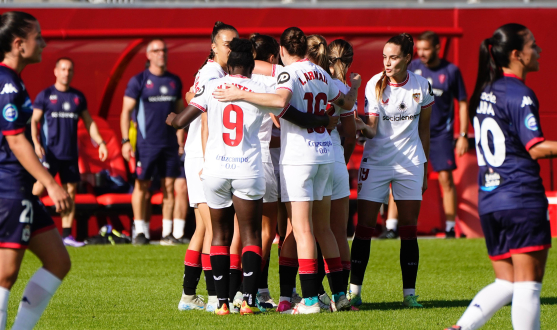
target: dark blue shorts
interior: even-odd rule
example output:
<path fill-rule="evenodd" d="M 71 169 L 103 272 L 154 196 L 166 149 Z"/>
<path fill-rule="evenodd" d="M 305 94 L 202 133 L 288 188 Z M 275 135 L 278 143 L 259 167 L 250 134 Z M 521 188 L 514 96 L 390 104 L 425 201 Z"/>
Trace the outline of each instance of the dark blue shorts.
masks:
<path fill-rule="evenodd" d="M 68 160 L 62 160 L 55 158 L 57 157 L 47 151 L 45 157 L 42 161 L 43 166 L 46 168 L 53 177 L 57 174 L 59 174 L 61 183 L 73 183 L 80 182 L 81 180 L 78 163 L 78 159 Z"/>
<path fill-rule="evenodd" d="M 54 222 L 42 203 L 34 196 L 28 199 L 10 199 L 0 198 L 0 248 L 22 249 L 26 249 L 29 244 L 31 238 L 35 235 L 55 228 Z"/>
<path fill-rule="evenodd" d="M 550 223 L 548 219 L 548 211 L 544 208 L 536 208 L 532 209 L 515 209 L 498 211 L 482 215 L 480 217 L 482 227 L 485 237 L 487 248 L 490 259 L 495 260 L 510 258 L 512 254 L 532 252 L 547 249 L 551 247 L 551 238 Z"/>
<path fill-rule="evenodd" d="M 185 173 L 184 160 L 183 158 L 180 162 L 180 173 L 178 177 L 176 178 L 180 178 L 184 179 L 186 178 Z"/>
<path fill-rule="evenodd" d="M 430 149 L 429 162 L 432 166 L 435 172 L 446 171 L 451 171 L 456 169 L 454 146 L 454 138 L 450 135 L 443 135 L 439 136 L 430 138 Z"/>
<path fill-rule="evenodd" d="M 137 146 L 136 155 L 136 175 L 139 180 L 153 180 L 157 173 L 159 178 L 164 178 L 168 177 L 175 178 L 179 176 L 180 172 L 180 163 L 177 148 L 144 147 Z"/>

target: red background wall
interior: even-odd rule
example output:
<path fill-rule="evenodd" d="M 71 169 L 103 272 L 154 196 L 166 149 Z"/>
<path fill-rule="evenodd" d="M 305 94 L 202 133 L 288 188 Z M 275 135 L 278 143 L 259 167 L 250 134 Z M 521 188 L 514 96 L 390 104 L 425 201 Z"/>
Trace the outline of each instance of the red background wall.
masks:
<path fill-rule="evenodd" d="M 484 38 L 488 38 L 498 26 L 511 22 L 522 23 L 531 29 L 543 51 L 541 59 L 541 71 L 528 75 L 527 84 L 537 93 L 541 106 L 540 113 L 545 135 L 549 139 L 557 140 L 557 119 L 555 111 L 550 110 L 553 103 L 552 77 L 557 70 L 557 62 L 548 58 L 557 52 L 557 46 L 551 33 L 545 32 L 557 16 L 557 9 L 518 8 L 514 9 L 353 9 L 296 9 L 274 8 L 248 9 L 233 8 L 203 9 L 166 8 L 130 9 L 25 9 L 21 10 L 29 12 L 38 18 L 46 35 L 62 30 L 121 29 L 193 28 L 199 30 L 198 36 L 166 38 L 169 50 L 169 70 L 179 75 L 187 87 L 191 85 L 195 73 L 209 52 L 210 46 L 209 34 L 215 21 L 220 20 L 237 27 L 245 38 L 249 32 L 262 32 L 273 27 L 281 29 L 291 26 L 299 26 L 307 33 L 321 33 L 330 41 L 343 35 L 335 35 L 334 29 L 342 27 L 365 28 L 369 27 L 462 28 L 462 37 L 452 43 L 447 58 L 460 66 L 469 95 L 475 82 L 479 44 Z M 52 71 L 56 58 L 63 56 L 71 57 L 75 62 L 75 75 L 73 86 L 83 91 L 87 97 L 91 114 L 99 113 L 101 95 L 115 61 L 133 38 L 106 38 L 90 39 L 50 39 L 43 55 L 43 62 L 24 70 L 23 77 L 32 98 L 41 90 L 54 82 Z M 466 223 L 463 227 L 464 231 L 473 236 L 481 234 L 477 220 L 476 201 L 477 195 L 475 157 L 473 149 L 464 158 L 458 160 L 459 170 L 454 174 L 460 198 L 459 215 Z M 355 51 L 354 61 L 351 71 L 360 73 L 365 83 L 382 68 L 381 52 L 388 35 L 370 36 L 362 33 L 345 37 L 353 44 Z M 119 117 L 125 86 L 130 77 L 143 69 L 145 61 L 143 48 L 130 62 L 117 86 L 108 111 L 108 121 L 119 135 Z M 442 224 L 441 207 L 439 201 L 439 190 L 433 181 L 425 197 L 421 219 L 434 217 Z M 545 187 L 549 190 L 549 161 L 541 160 L 541 172 Z M 359 103 L 363 104 L 363 92 Z"/>

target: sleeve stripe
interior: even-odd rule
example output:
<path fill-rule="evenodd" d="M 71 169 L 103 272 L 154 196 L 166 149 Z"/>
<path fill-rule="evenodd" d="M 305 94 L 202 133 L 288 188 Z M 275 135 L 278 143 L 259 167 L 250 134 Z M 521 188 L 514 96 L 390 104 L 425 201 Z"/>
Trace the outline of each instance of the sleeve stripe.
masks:
<path fill-rule="evenodd" d="M 337 96 L 327 102 L 333 102 L 337 100 L 341 95 L 341 93 L 339 90 L 339 94 L 338 92 Z"/>
<path fill-rule="evenodd" d="M 528 151 L 535 145 L 546 140 L 545 139 L 544 137 L 536 137 L 532 139 L 525 145 L 526 150 Z"/>
<path fill-rule="evenodd" d="M 379 117 L 379 114 L 377 113 L 367 113 L 368 116 L 373 117 Z"/>
<path fill-rule="evenodd" d="M 21 128 L 12 130 L 6 130 L 2 131 L 2 133 L 4 136 L 9 135 L 16 135 L 21 133 L 25 131 L 25 127 Z"/>
<path fill-rule="evenodd" d="M 348 112 L 340 114 L 340 117 L 346 117 L 353 116 L 354 111 L 349 111 L 351 112 Z"/>
<path fill-rule="evenodd" d="M 206 109 L 203 107 L 193 102 L 190 102 L 189 105 L 191 105 L 197 108 L 203 112 L 206 112 Z"/>
<path fill-rule="evenodd" d="M 430 103 L 426 105 L 421 107 L 421 109 L 423 109 L 427 108 L 431 106 L 436 102 L 434 101 L 430 102 Z"/>
<path fill-rule="evenodd" d="M 277 87 L 276 90 L 281 89 L 286 89 L 290 91 L 292 93 L 294 92 L 288 87 Z"/>
<path fill-rule="evenodd" d="M 285 106 L 281 112 L 277 117 L 280 118 L 284 115 L 290 106 L 290 104 L 289 104 Z"/>

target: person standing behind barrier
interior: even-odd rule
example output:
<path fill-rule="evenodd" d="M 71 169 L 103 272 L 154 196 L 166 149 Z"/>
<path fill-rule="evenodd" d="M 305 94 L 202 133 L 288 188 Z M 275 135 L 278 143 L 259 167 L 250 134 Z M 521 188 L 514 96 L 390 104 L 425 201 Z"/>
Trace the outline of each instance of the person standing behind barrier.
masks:
<path fill-rule="evenodd" d="M 58 173 L 63 186 L 73 200 L 75 200 L 77 185 L 81 179 L 78 166 L 78 119 L 81 117 L 92 139 L 98 145 L 100 161 L 106 161 L 108 154 L 106 144 L 99 132 L 98 128 L 87 109 L 87 102 L 83 93 L 70 86 L 74 73 L 74 62 L 69 58 L 61 58 L 56 61 L 54 72 L 56 79 L 55 84 L 40 92 L 37 96 L 33 105 L 33 115 L 31 119 L 31 129 L 35 152 L 45 167 L 53 177 Z M 76 241 L 71 234 L 72 226 L 75 215 L 75 206 L 69 213 L 62 216 L 62 227 L 64 242 L 66 246 L 83 247 L 84 243 Z M 38 180 L 35 184 L 33 193 L 38 196 L 43 195 L 44 187 Z M 41 126 L 40 131 L 38 127 L 39 122 Z"/>
<path fill-rule="evenodd" d="M 383 50 L 384 71 L 374 76 L 367 84 L 365 111 L 368 117 L 368 124 L 356 117 L 356 127 L 367 138 L 360 167 L 358 182 L 358 222 L 351 250 L 351 276 L 349 297 L 353 306 L 361 305 L 361 288 L 370 254 L 370 244 L 381 205 L 388 202 L 390 184 L 392 184 L 394 198 L 400 211 L 400 221 L 402 225 L 399 229 L 401 238 L 400 259 L 403 287 L 403 305 L 407 307 L 423 307 L 417 301 L 415 289 L 419 260 L 419 250 L 417 238 L 417 224 L 423 192 L 427 189 L 427 165 L 429 150 L 429 131 L 431 108 L 434 102 L 432 87 L 426 79 L 407 70 L 412 57 L 414 44 L 411 36 L 405 33 L 389 38 Z"/>
<path fill-rule="evenodd" d="M 557 141 L 546 141 L 540 125 L 539 103 L 535 94 L 525 83 L 527 73 L 539 71 L 539 60 L 541 51 L 532 33 L 526 26 L 512 23 L 499 27 L 492 36 L 481 43 L 479 55 L 478 73 L 474 92 L 470 100 L 470 115 L 474 126 L 477 158 L 479 167 L 479 181 L 478 210 L 488 252 L 496 277 L 495 281 L 481 290 L 474 298 L 458 322 L 449 330 L 470 330 L 479 329 L 502 307 L 512 302 L 511 314 L 514 329 L 540 330 L 540 296 L 545 268 L 551 241 L 550 225 L 548 217 L 548 202 L 540 174 L 538 159 L 551 158 L 557 156 Z"/>
<path fill-rule="evenodd" d="M 145 221 L 145 211 L 147 202 L 145 196 L 156 170 L 160 176 L 163 195 L 163 227 L 172 227 L 172 216 L 174 208 L 174 179 L 180 175 L 180 165 L 176 132 L 165 124 L 166 116 L 171 112 L 182 112 L 184 105 L 182 98 L 182 84 L 180 78 L 166 70 L 167 62 L 167 50 L 165 42 L 160 39 L 154 39 L 147 45 L 147 57 L 150 63 L 148 68 L 130 79 L 125 92 L 121 117 L 122 155 L 128 161 L 135 155 L 137 178 L 132 196 L 132 205 L 134 216 L 135 237 L 134 244 L 140 245 L 149 244 L 149 223 Z M 133 152 L 128 135 L 132 110 L 137 112 L 137 140 L 136 153 Z M 173 235 L 169 234 L 161 240 L 176 241 Z"/>
<path fill-rule="evenodd" d="M 457 194 L 452 173 L 456 168 L 454 137 L 454 100 L 458 100 L 459 110 L 460 133 L 456 143 L 456 152 L 460 158 L 468 151 L 468 109 L 467 96 L 463 80 L 460 71 L 457 66 L 439 57 L 440 45 L 439 36 L 431 31 L 426 31 L 417 38 L 417 53 L 419 58 L 412 61 L 408 69 L 416 74 L 425 77 L 431 85 L 435 96 L 435 103 L 432 108 L 430 127 L 430 147 L 432 151 L 430 155 L 430 162 L 434 171 L 439 173 L 438 178 L 443 194 L 443 203 L 445 214 L 446 224 L 445 228 L 446 238 L 455 238 L 455 224 L 457 205 Z M 390 215 L 386 222 L 387 231 L 381 236 L 385 238 L 397 238 L 397 220 Z M 396 208 L 395 204 L 390 203 L 389 208 Z"/>

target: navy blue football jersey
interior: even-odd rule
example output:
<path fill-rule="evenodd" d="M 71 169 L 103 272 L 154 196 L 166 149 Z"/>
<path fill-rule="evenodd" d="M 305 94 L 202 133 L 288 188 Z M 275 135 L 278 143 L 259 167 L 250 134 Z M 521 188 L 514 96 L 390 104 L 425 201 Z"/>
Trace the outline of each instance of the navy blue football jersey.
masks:
<path fill-rule="evenodd" d="M 434 68 L 430 68 L 423 64 L 419 59 L 415 59 L 410 64 L 408 69 L 416 74 L 421 75 L 428 80 L 433 89 L 435 99 L 435 103 L 432 108 L 430 123 L 430 130 L 432 139 L 443 134 L 447 134 L 452 138 L 454 134 L 454 98 L 458 101 L 466 100 L 467 96 L 463 80 L 460 71 L 457 66 L 441 58 L 440 65 Z"/>
<path fill-rule="evenodd" d="M 26 131 L 26 127 L 32 115 L 33 111 L 32 104 L 23 82 L 17 73 L 12 69 L 0 63 L 0 106 L 2 110 L 2 116 L 0 116 L 0 183 L 0 198 L 19 199 L 23 199 L 31 197 L 32 187 L 35 180 L 23 167 L 19 162 L 11 150 L 6 140 L 5 136 L 25 133 L 28 140 L 31 142 L 30 134 L 30 130 Z"/>
<path fill-rule="evenodd" d="M 525 85 L 521 79 L 513 75 L 505 75 L 491 85 L 486 87 L 481 95 L 480 102 L 473 120 L 479 169 L 479 215 L 502 210 L 528 208 L 547 208 L 548 204 L 540 173 L 540 168 L 538 162 L 532 159 L 528 150 L 544 139 L 539 119 L 539 104 L 535 93 Z"/>
<path fill-rule="evenodd" d="M 65 160 L 73 160 L 78 158 L 77 134 L 78 120 L 84 110 L 87 110 L 87 102 L 83 93 L 75 89 L 70 87 L 68 91 L 64 92 L 57 90 L 54 85 L 40 92 L 34 100 L 33 108 L 43 111 L 43 116 L 41 120 L 41 143 L 46 152 L 51 153 L 58 159 Z"/>
<path fill-rule="evenodd" d="M 136 118 L 138 131 L 137 138 L 137 146 L 178 147 L 176 134 L 176 130 L 165 123 L 168 113 L 176 111 L 176 102 L 181 98 L 182 92 L 182 84 L 180 78 L 172 73 L 166 72 L 161 76 L 154 75 L 147 69 L 130 79 L 124 95 L 133 98 L 137 101 L 136 112 Z"/>

